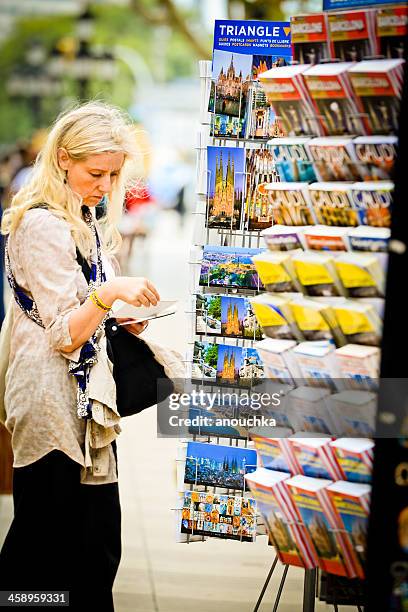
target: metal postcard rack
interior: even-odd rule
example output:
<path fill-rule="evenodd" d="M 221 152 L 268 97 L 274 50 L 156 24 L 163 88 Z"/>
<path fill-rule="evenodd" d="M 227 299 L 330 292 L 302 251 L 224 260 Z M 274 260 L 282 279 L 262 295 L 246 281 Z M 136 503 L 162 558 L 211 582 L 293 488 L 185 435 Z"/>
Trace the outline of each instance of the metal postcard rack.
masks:
<path fill-rule="evenodd" d="M 191 350 L 195 341 L 219 343 L 252 348 L 256 339 L 254 330 L 254 338 L 227 338 L 208 333 L 205 324 L 205 333 L 199 334 L 196 330 L 196 295 L 220 294 L 238 297 L 248 297 L 257 295 L 264 287 L 248 288 L 210 286 L 210 282 L 204 286 L 199 284 L 199 273 L 201 268 L 203 248 L 206 245 L 231 247 L 249 249 L 261 249 L 266 247 L 261 236 L 261 230 L 236 229 L 231 215 L 231 227 L 219 228 L 208 227 L 208 195 L 211 176 L 207 169 L 207 146 L 211 146 L 261 149 L 265 148 L 266 141 L 259 139 L 248 139 L 234 135 L 210 137 L 210 129 L 213 115 L 208 110 L 208 106 L 211 88 L 211 62 L 201 60 L 199 64 L 201 96 L 200 117 L 200 127 L 198 132 L 197 153 L 197 170 L 196 207 L 195 211 L 196 221 L 190 260 L 190 285 L 191 307 L 187 312 L 191 317 L 190 343 Z M 303 612 L 313 612 L 318 594 L 318 584 L 319 568 L 304 569 L 303 599 L 302 608 Z M 278 558 L 276 554 L 261 590 L 253 612 L 258 612 L 278 562 Z M 272 610 L 277 612 L 290 565 L 283 565 L 283 571 L 276 594 Z M 219 443 L 220 437 L 204 434 L 191 435 L 191 439 Z M 198 537 L 193 533 L 185 538 L 187 543 L 198 540 L 204 541 L 207 536 Z M 239 438 L 222 436 L 223 442 L 229 440 L 229 445 L 239 445 Z M 211 387 L 211 380 L 202 378 L 201 382 Z M 242 444 L 247 448 L 248 438 L 241 437 Z M 243 195 L 241 214 L 245 214 L 245 204 Z M 202 492 L 208 492 L 210 487 L 201 485 Z M 192 365 L 193 359 L 192 353 L 186 361 Z M 176 507 L 175 511 L 179 512 L 181 517 L 182 507 Z M 333 604 L 335 611 L 339 607 L 334 599 Z M 178 465 L 187 459 L 176 459 Z M 245 478 L 241 496 L 245 494 Z M 199 385 L 201 380 L 195 380 L 192 384 Z M 243 172 L 245 182 L 249 173 Z M 189 484 L 190 490 L 198 484 Z M 258 528 L 262 529 L 262 523 L 258 522 Z M 184 497 L 184 493 L 179 490 L 179 495 Z M 357 609 L 362 612 L 362 608 L 357 604 Z M 311 119 L 318 120 L 317 114 Z M 217 487 L 212 487 L 215 495 Z M 229 494 L 230 489 L 223 489 Z M 240 225 L 245 228 L 245 222 Z M 236 496 L 236 490 L 232 493 Z"/>

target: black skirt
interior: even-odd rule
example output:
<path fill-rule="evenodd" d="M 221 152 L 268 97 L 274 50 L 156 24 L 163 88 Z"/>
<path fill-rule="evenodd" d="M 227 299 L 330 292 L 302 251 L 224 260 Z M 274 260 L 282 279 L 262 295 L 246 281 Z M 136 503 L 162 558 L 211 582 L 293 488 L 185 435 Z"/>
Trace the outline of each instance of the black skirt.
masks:
<path fill-rule="evenodd" d="M 121 513 L 117 483 L 101 485 L 84 485 L 80 483 L 80 466 L 61 451 L 53 451 L 38 461 L 26 467 L 14 469 L 13 480 L 14 518 L 0 554 L 0 590 L 39 591 L 70 591 L 70 610 L 84 610 L 113 611 L 112 589 L 121 557 Z"/>

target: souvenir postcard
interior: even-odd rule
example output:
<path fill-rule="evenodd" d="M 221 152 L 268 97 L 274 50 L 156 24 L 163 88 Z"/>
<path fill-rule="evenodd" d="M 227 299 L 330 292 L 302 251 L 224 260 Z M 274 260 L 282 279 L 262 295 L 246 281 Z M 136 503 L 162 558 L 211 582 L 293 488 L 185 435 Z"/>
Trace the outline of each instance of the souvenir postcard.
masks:
<path fill-rule="evenodd" d="M 362 181 L 390 180 L 393 176 L 393 172 L 396 155 L 396 146 L 398 140 L 396 136 L 361 136 L 353 140 L 355 149 L 355 153 Z"/>
<path fill-rule="evenodd" d="M 271 138 L 280 137 L 284 135 L 274 112 L 268 101 L 263 88 L 259 82 L 253 82 L 250 88 L 248 99 L 248 117 L 246 125 L 246 138 L 256 140 L 264 140 Z"/>
<path fill-rule="evenodd" d="M 257 454 L 255 450 L 251 449 L 207 443 L 189 442 L 187 448 L 184 482 L 188 484 L 201 485 L 232 489 L 239 489 L 244 492 L 245 475 L 255 471 L 257 466 Z"/>
<path fill-rule="evenodd" d="M 207 228 L 221 228 L 240 229 L 241 215 L 245 178 L 245 152 L 244 148 L 228 147 L 220 147 L 208 146 L 207 152 L 208 187 L 207 206 Z"/>
<path fill-rule="evenodd" d="M 408 17 L 408 6 L 401 6 L 385 7 L 377 9 L 376 14 L 376 28 L 379 39 L 380 47 L 380 54 L 387 58 L 404 59 L 405 43 L 407 33 Z"/>
<path fill-rule="evenodd" d="M 291 29 L 294 60 L 300 64 L 317 64 L 329 57 L 327 26 L 327 16 L 323 13 L 316 13 L 308 15 L 300 15 L 291 17 Z"/>
<path fill-rule="evenodd" d="M 255 540 L 256 534 L 256 516 L 257 512 L 256 503 L 253 498 L 236 497 L 231 495 L 219 495 L 206 492 L 186 491 L 184 495 L 184 501 L 182 510 L 181 529 L 182 533 L 237 540 L 251 542 Z"/>
<path fill-rule="evenodd" d="M 236 49 L 232 50 L 227 49 L 223 50 L 215 48 L 215 40 L 214 45 L 212 69 L 212 86 L 210 94 L 209 110 L 217 114 L 228 115 L 232 117 L 244 118 L 246 107 L 247 96 L 251 80 L 252 66 L 252 55 L 238 53 Z"/>
<path fill-rule="evenodd" d="M 253 339 L 260 340 L 263 336 L 262 332 L 254 314 L 250 303 L 246 297 L 242 297 L 221 296 L 221 328 L 223 337 L 237 337 L 247 339 Z"/>
<path fill-rule="evenodd" d="M 214 343 L 196 341 L 194 344 L 192 371 L 192 379 L 197 381 L 216 382 L 217 369 L 218 353 L 219 345 Z"/>
<path fill-rule="evenodd" d="M 245 119 L 231 116 L 229 115 L 215 114 L 211 116 L 210 135 L 214 137 L 231 138 L 244 138 L 245 136 L 246 123 Z"/>
<path fill-rule="evenodd" d="M 398 59 L 391 60 L 375 60 L 360 62 L 351 67 L 348 72 L 356 98 L 361 102 L 362 110 L 366 116 L 367 134 L 398 134 L 400 101 L 403 78 L 403 70 L 404 60 Z"/>
<path fill-rule="evenodd" d="M 261 340 L 263 335 L 252 309 L 250 302 L 244 297 L 236 297 L 228 295 L 212 295 L 208 294 L 202 295 L 198 294 L 196 297 L 196 334 Z"/>
<path fill-rule="evenodd" d="M 222 335 L 221 324 L 221 295 L 197 294 L 196 297 L 196 333 L 202 335 L 209 335 L 220 336 Z"/>
<path fill-rule="evenodd" d="M 263 72 L 277 66 L 284 66 L 291 61 L 292 54 L 290 34 L 290 24 L 285 22 L 244 21 L 236 20 L 215 20 L 212 70 L 212 83 L 209 104 L 209 111 L 219 116 L 236 117 L 246 123 L 248 115 L 248 97 L 251 85 L 259 76 Z M 219 135 L 219 129 L 213 129 L 213 135 Z M 219 124 L 224 122 L 220 119 Z"/>
<path fill-rule="evenodd" d="M 218 356 L 217 363 L 216 380 L 218 384 L 222 384 L 236 386 L 251 386 L 261 382 L 265 376 L 263 363 L 256 349 L 229 345 L 220 344 L 218 347 Z"/>
<path fill-rule="evenodd" d="M 236 413 L 233 406 L 227 405 L 220 405 L 214 406 L 212 410 L 195 405 L 191 405 L 188 416 L 191 420 L 191 424 L 188 428 L 188 432 L 192 435 L 220 437 L 248 440 L 248 429 L 240 426 L 232 426 L 232 420 Z"/>
<path fill-rule="evenodd" d="M 331 59 L 347 62 L 356 62 L 379 53 L 378 39 L 375 32 L 375 12 L 368 10 L 358 10 L 360 11 L 335 12 L 328 14 L 328 24 L 330 43 Z"/>
<path fill-rule="evenodd" d="M 253 230 L 264 229 L 272 225 L 273 221 L 272 207 L 268 193 L 265 188 L 266 185 L 279 181 L 279 177 L 276 171 L 272 154 L 269 149 L 246 149 L 246 182 L 245 209 L 245 216 L 244 221 L 246 226 L 249 231 Z"/>
<path fill-rule="evenodd" d="M 220 247 L 206 245 L 204 249 L 199 282 L 200 286 L 217 287 L 229 287 L 245 289 L 264 289 L 257 273 L 252 259 L 254 255 L 260 253 L 263 249 L 250 249 L 235 247 Z"/>
<path fill-rule="evenodd" d="M 269 142 L 270 147 L 280 181 L 285 182 L 302 182 L 311 183 L 317 180 L 312 157 L 310 157 L 307 145 L 310 141 L 308 137 L 303 138 L 299 137 L 297 138 L 276 138 Z"/>

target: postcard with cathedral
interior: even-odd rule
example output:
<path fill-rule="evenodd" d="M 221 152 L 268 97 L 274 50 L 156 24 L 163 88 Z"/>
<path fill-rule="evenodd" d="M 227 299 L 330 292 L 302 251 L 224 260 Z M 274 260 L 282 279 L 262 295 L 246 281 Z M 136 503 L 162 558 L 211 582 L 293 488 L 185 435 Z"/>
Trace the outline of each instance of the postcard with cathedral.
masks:
<path fill-rule="evenodd" d="M 212 82 L 209 105 L 209 111 L 215 114 L 216 121 L 212 124 L 212 136 L 218 136 L 218 127 L 224 123 L 221 117 L 238 118 L 243 128 L 247 122 L 247 118 L 251 111 L 248 101 L 253 83 L 261 73 L 277 66 L 283 66 L 290 63 L 292 56 L 290 29 L 290 22 L 245 21 L 235 20 L 215 20 L 212 72 Z M 256 112 L 257 138 L 261 132 L 266 139 L 269 135 L 264 129 L 270 118 L 270 108 L 266 106 Z M 242 137 L 242 129 L 236 131 L 236 137 Z"/>
<path fill-rule="evenodd" d="M 245 153 L 244 148 L 208 146 L 207 151 L 207 177 L 208 183 L 207 194 L 207 226 L 213 228 L 223 228 L 240 229 L 245 176 Z"/>
<path fill-rule="evenodd" d="M 218 352 L 216 378 L 218 384 L 226 385 L 250 387 L 262 382 L 262 380 L 265 376 L 264 367 L 263 363 L 256 349 L 229 345 L 220 344 L 218 347 Z"/>
<path fill-rule="evenodd" d="M 256 470 L 257 462 L 257 454 L 255 450 L 251 449 L 196 442 L 189 442 L 187 448 L 184 482 L 188 484 L 201 485 L 232 489 L 238 489 L 244 491 L 244 476 Z"/>
<path fill-rule="evenodd" d="M 258 322 L 253 312 L 250 302 L 244 297 L 234 297 L 227 295 L 198 294 L 196 297 L 196 333 L 202 335 L 207 335 L 260 340 L 264 337 Z"/>
<path fill-rule="evenodd" d="M 279 176 L 276 170 L 272 152 L 268 149 L 246 149 L 246 181 L 245 204 L 244 222 L 245 226 L 249 231 L 256 230 L 265 229 L 273 225 L 274 221 L 273 212 L 273 204 L 265 187 L 268 184 L 279 181 Z"/>

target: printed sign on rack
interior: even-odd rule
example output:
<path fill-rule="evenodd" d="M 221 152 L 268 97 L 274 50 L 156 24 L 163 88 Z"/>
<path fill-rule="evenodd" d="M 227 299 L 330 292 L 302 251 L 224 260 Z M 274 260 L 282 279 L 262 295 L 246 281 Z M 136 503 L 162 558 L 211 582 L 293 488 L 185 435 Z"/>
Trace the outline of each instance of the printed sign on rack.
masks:
<path fill-rule="evenodd" d="M 260 74 L 278 66 L 284 66 L 290 63 L 292 58 L 290 22 L 276 22 L 225 20 L 215 20 L 212 71 L 212 85 L 210 94 L 209 111 L 214 113 L 212 125 L 212 135 L 220 137 L 236 137 L 267 138 L 273 135 L 274 117 L 262 89 L 256 82 Z"/>
<path fill-rule="evenodd" d="M 369 1 L 365 0 L 323 0 L 323 11 L 340 10 L 348 8 L 372 8 L 383 5 L 392 4 L 405 4 L 407 0 L 373 0 Z"/>

